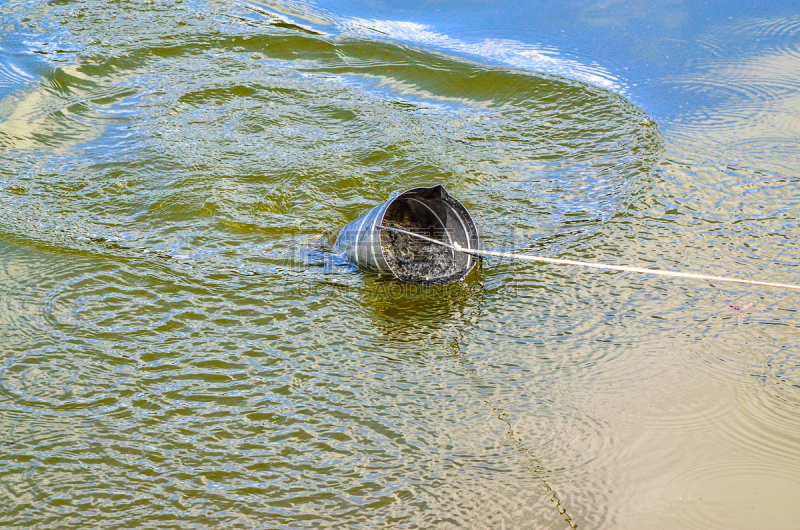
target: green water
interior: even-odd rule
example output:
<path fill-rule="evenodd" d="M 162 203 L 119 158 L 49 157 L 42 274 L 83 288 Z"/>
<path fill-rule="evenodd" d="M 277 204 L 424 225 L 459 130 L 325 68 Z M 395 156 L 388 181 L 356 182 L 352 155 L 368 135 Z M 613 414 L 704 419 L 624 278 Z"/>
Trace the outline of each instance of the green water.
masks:
<path fill-rule="evenodd" d="M 323 527 L 516 528 L 677 527 L 755 527 L 800 522 L 796 490 L 800 458 L 797 295 L 785 292 L 489 260 L 463 282 L 429 289 L 377 279 L 324 254 L 331 233 L 398 190 L 441 183 L 472 212 L 486 247 L 578 259 L 796 283 L 800 203 L 796 111 L 784 97 L 741 106 L 736 98 L 712 114 L 660 124 L 616 93 L 564 77 L 482 63 L 358 33 L 326 33 L 316 25 L 236 4 L 178 1 L 32 2 L 2 6 L 2 47 L 28 74 L 5 68 L 0 125 L 0 525 L 37 528 L 274 528 Z M 799 61 L 792 51 L 784 61 L 713 65 L 697 77 L 669 80 L 699 93 L 709 86 L 734 87 L 743 67 L 756 89 Z"/>

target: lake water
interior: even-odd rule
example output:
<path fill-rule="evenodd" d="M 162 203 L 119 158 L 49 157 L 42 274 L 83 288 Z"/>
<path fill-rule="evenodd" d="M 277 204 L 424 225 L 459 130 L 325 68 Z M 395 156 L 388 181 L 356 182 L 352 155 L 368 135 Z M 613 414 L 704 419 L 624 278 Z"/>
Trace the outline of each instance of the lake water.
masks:
<path fill-rule="evenodd" d="M 0 6 L 0 524 L 18 528 L 799 528 L 800 524 L 800 294 L 789 291 L 489 259 L 463 282 L 424 289 L 361 273 L 326 251 L 333 232 L 399 190 L 441 183 L 472 212 L 486 248 L 589 261 L 800 283 L 800 6 L 793 2 L 578 1 L 567 5 L 530 0 L 511 3 L 442 1 L 240 2 L 187 0 L 11 1 Z"/>

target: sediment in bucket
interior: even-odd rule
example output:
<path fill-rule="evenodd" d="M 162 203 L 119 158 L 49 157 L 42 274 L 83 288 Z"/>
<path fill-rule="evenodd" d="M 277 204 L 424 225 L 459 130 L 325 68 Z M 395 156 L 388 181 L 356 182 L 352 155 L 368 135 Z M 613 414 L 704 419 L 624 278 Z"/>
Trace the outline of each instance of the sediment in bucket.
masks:
<path fill-rule="evenodd" d="M 466 249 L 479 249 L 479 241 L 477 228 L 465 207 L 448 193 L 442 185 L 427 188 L 415 188 L 396 195 L 347 225 L 341 230 L 334 247 L 362 269 L 393 277 L 406 282 L 425 284 L 446 283 L 463 279 L 474 267 L 478 258 L 403 233 L 382 229 L 381 226 L 400 229 L 420 234 L 451 245 L 457 243 Z"/>

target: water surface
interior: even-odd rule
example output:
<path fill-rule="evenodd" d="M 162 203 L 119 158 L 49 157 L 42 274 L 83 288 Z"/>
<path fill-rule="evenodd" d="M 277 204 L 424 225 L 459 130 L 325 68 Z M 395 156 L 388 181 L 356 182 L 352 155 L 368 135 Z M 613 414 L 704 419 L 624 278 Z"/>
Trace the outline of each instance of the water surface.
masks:
<path fill-rule="evenodd" d="M 489 260 L 462 283 L 424 288 L 374 278 L 323 255 L 331 233 L 398 190 L 441 183 L 472 212 L 487 247 L 561 257 L 798 283 L 800 100 L 800 14 L 793 5 L 725 8 L 669 2 L 581 3 L 572 10 L 530 2 L 504 7 L 491 4 L 271 3 L 119 0 L 102 3 L 30 1 L 0 7 L 0 345 L 0 522 L 16 527 L 231 527 L 744 528 L 799 524 L 800 390 L 797 296 L 787 292 Z"/>

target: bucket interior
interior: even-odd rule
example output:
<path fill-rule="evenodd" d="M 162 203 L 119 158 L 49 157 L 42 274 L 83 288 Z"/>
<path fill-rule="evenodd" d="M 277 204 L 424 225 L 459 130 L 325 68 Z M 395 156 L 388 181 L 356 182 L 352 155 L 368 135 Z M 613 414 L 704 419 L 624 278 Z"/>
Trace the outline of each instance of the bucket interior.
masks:
<path fill-rule="evenodd" d="M 449 197 L 446 192 L 431 188 L 428 194 L 417 193 L 400 195 L 386 209 L 381 224 L 387 227 L 398 228 L 451 244 L 458 243 L 465 248 L 474 248 L 471 229 L 477 238 L 477 233 L 471 220 L 456 210 L 457 201 Z M 445 283 L 465 276 L 475 264 L 475 257 L 409 235 L 386 230 L 381 230 L 381 248 L 384 258 L 392 272 L 398 279 L 409 282 L 428 284 Z"/>

